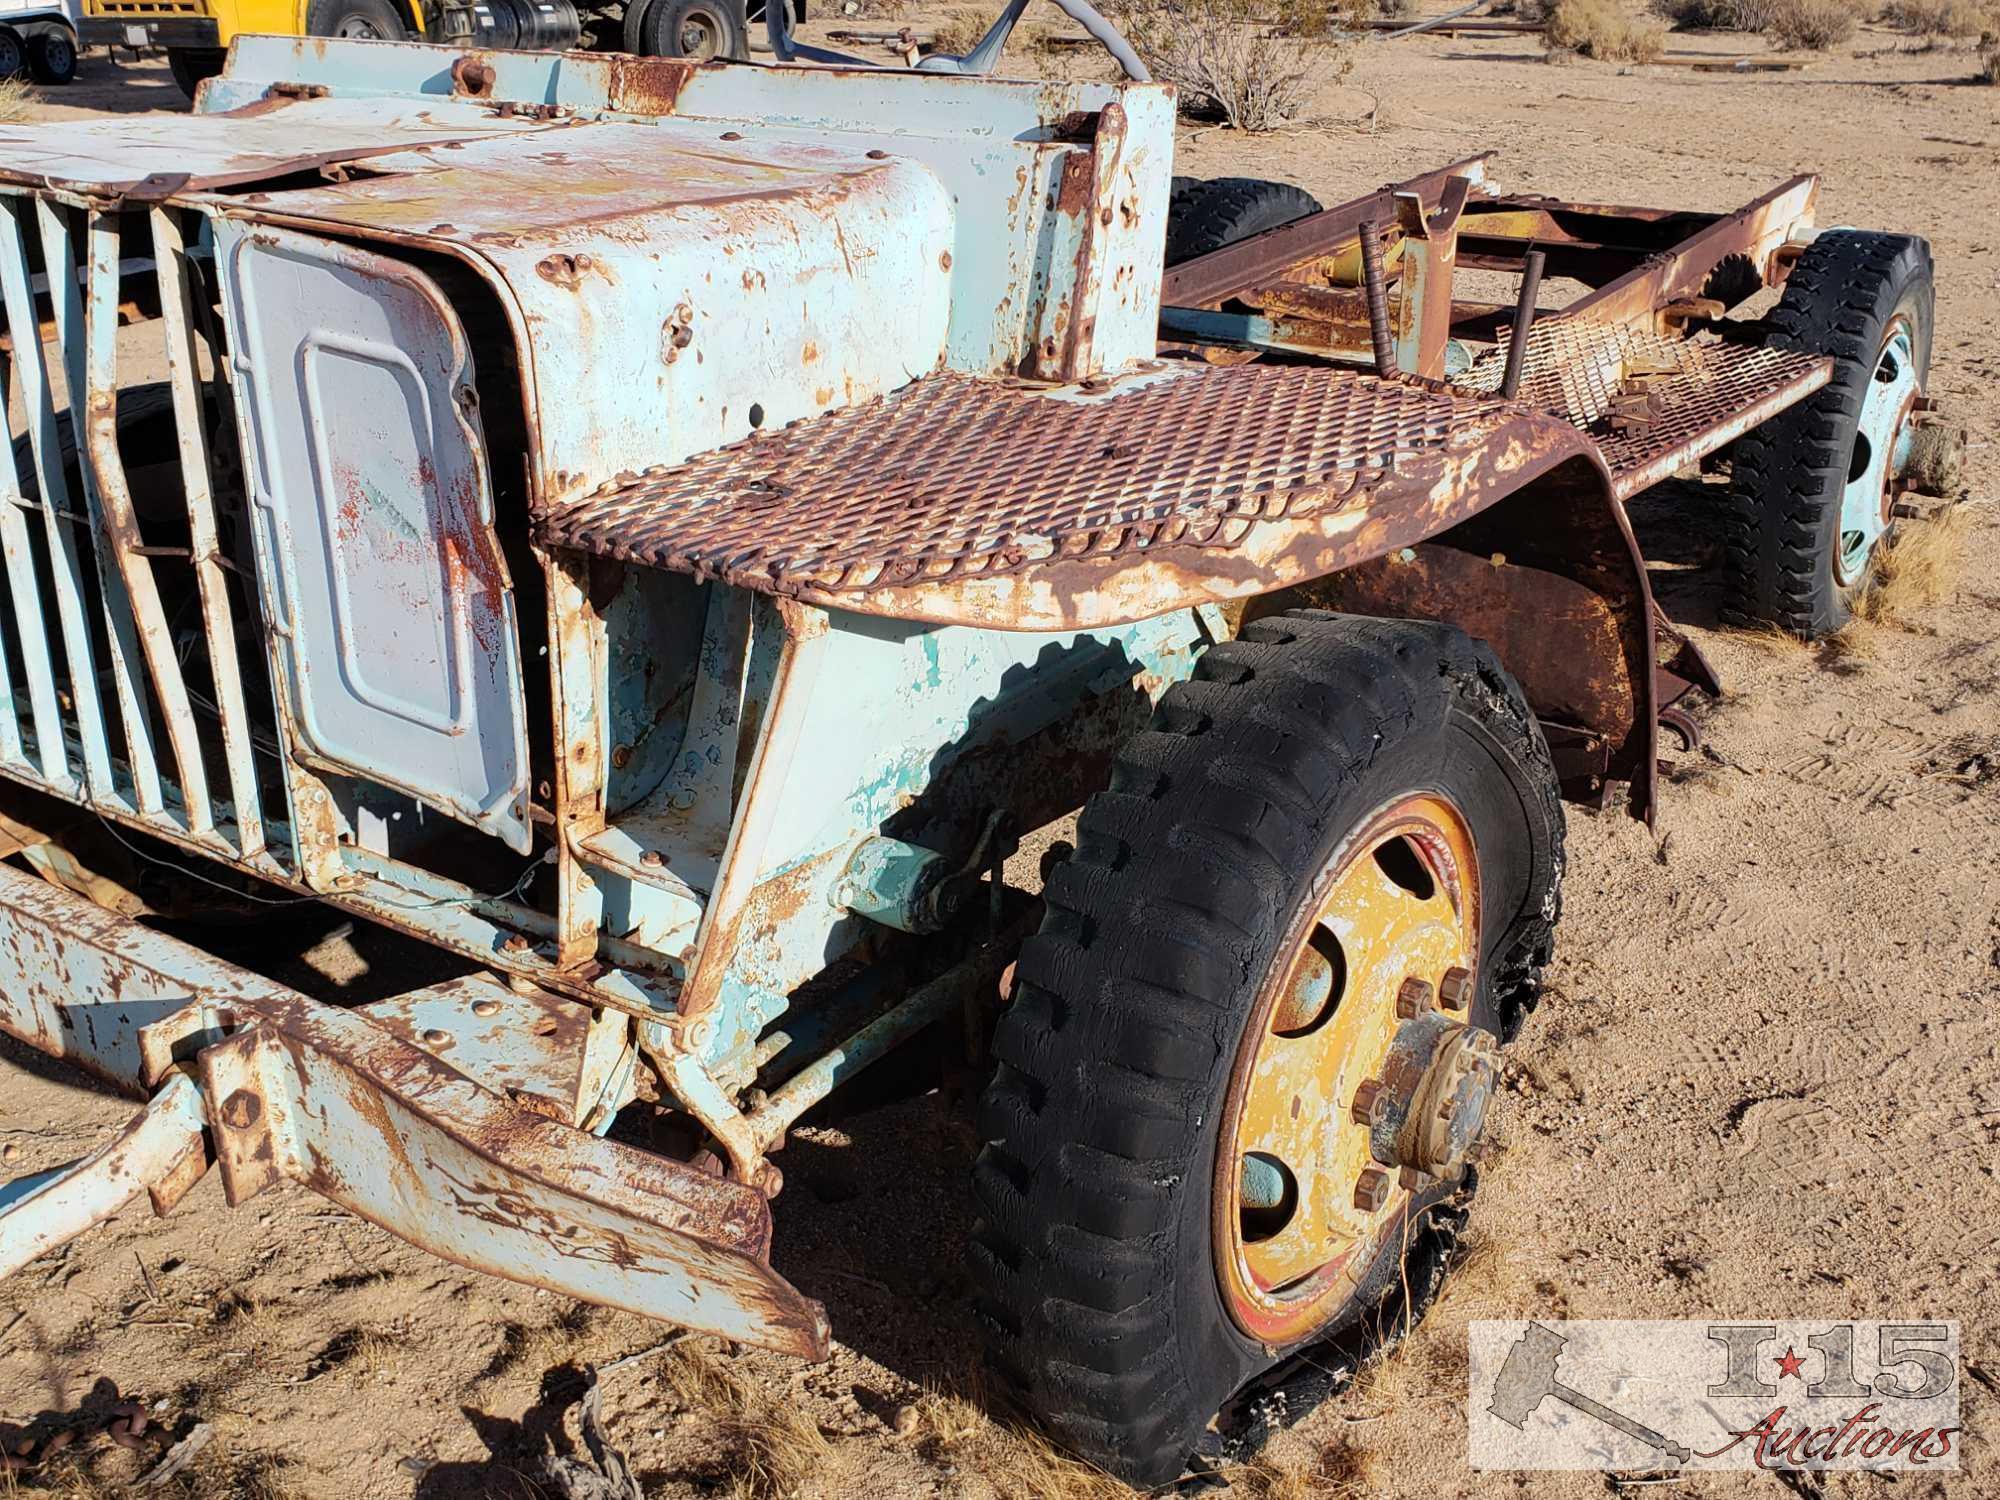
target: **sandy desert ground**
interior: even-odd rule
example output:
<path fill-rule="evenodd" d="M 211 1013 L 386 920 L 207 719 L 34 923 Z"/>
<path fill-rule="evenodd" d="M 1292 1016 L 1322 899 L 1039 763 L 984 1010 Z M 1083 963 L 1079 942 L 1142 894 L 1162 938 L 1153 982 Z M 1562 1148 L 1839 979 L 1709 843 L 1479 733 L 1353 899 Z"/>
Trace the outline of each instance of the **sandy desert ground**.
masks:
<path fill-rule="evenodd" d="M 1567 918 L 1548 996 L 1517 1042 L 1465 1266 L 1419 1330 L 1228 1479 L 1247 1496 L 1599 1495 L 1603 1477 L 1476 1475 L 1464 1466 L 1464 1324 L 1475 1316 L 1925 1316 L 1964 1323 L 1968 1459 L 1957 1476 L 1903 1477 L 1896 1497 L 2000 1495 L 1992 1448 L 2000 1336 L 2000 534 L 2000 88 L 1972 86 L 1973 56 L 1870 29 L 1805 72 L 1741 77 L 1586 63 L 1549 67 L 1530 41 L 1415 38 L 1363 48 L 1348 83 L 1322 91 L 1309 127 L 1267 138 L 1185 129 L 1180 171 L 1290 178 L 1330 202 L 1458 156 L 1497 146 L 1500 184 L 1575 198 L 1728 209 L 1801 169 L 1824 174 L 1821 222 L 1917 231 L 1936 247 L 1939 315 L 1932 387 L 1971 428 L 1963 501 L 1932 527 L 1953 565 L 1835 646 L 1815 649 L 1717 629 L 1710 490 L 1669 483 L 1632 507 L 1663 601 L 1721 668 L 1728 694 L 1701 710 L 1709 750 L 1675 760 L 1655 833 L 1619 814 L 1572 813 Z M 0 1286 L 0 1431 L 34 1429 L 134 1396 L 172 1433 L 210 1422 L 217 1438 L 198 1464 L 158 1493 L 354 1500 L 532 1498 L 535 1457 L 574 1443 L 578 1369 L 654 1349 L 668 1331 L 433 1262 L 303 1190 L 277 1191 L 232 1214 L 212 1177 L 168 1220 L 139 1209 Z M 608 1429 L 654 1496 L 1078 1496 L 1123 1492 L 982 1415 L 963 1263 L 970 1137 L 962 1107 L 921 1093 L 808 1130 L 786 1154 L 775 1264 L 830 1309 L 840 1346 L 820 1367 L 684 1338 L 604 1375 Z M 0 1087 L 0 1149 L 10 1176 L 76 1156 L 126 1116 L 126 1105 L 11 1047 Z M 263 953 L 281 976 L 331 975 L 359 995 L 414 983 L 408 952 L 304 917 Z M 178 106 L 163 69 L 86 60 L 86 80 L 44 103 L 47 115 Z M 109 1496 L 150 1460 L 95 1439 L 17 1485 L 25 1492 Z M 1713 1476 L 1631 1490 L 1644 1495 L 1777 1494 L 1777 1478 Z M 1886 1495 L 1888 1480 L 1789 1480 L 1798 1495 Z M 1760 49 L 1755 38 L 1674 38 L 1669 58 Z"/>

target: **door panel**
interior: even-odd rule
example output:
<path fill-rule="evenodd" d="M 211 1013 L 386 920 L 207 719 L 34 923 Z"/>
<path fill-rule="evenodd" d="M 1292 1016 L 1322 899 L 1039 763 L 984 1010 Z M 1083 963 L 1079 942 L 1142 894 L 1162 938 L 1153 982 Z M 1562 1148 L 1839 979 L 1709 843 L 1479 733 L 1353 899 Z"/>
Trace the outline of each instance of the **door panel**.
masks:
<path fill-rule="evenodd" d="M 260 575 L 301 760 L 391 786 L 527 851 L 525 726 L 513 587 L 493 530 L 491 488 L 475 403 L 470 352 L 458 320 L 435 284 L 413 266 L 351 246 L 226 219 L 215 222 L 241 413 L 245 422 Z"/>

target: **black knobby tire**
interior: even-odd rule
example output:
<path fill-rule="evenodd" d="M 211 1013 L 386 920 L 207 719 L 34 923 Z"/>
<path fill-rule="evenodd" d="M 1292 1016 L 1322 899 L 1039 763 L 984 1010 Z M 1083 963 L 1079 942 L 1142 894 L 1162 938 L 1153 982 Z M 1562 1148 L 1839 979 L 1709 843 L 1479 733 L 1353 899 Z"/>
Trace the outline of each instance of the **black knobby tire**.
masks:
<path fill-rule="evenodd" d="M 401 40 L 408 36 L 407 18 L 388 0 L 310 0 L 306 16 L 306 34 L 319 37 L 344 37 L 352 39 Z"/>
<path fill-rule="evenodd" d="M 200 83 L 209 78 L 219 75 L 226 62 L 226 50 L 211 48 L 170 48 L 168 52 L 169 70 L 176 84 L 191 101 Z"/>
<path fill-rule="evenodd" d="M 30 72 L 36 83 L 59 86 L 73 82 L 77 74 L 78 58 L 74 38 L 66 32 L 52 29 L 35 34 L 27 43 L 27 61 Z"/>
<path fill-rule="evenodd" d="M 1207 254 L 1251 236 L 1321 211 L 1322 205 L 1312 195 L 1291 184 L 1250 178 L 1222 178 L 1205 181 L 1177 177 L 1173 183 L 1166 240 L 1165 263 L 1170 266 Z"/>
<path fill-rule="evenodd" d="M 1891 328 L 1904 319 L 1911 332 L 1919 384 L 1927 375 L 1932 343 L 1933 281 L 1931 247 L 1921 238 L 1872 232 L 1829 231 L 1814 241 L 1797 263 L 1768 322 L 1770 347 L 1833 357 L 1834 375 L 1825 388 L 1737 440 L 1732 451 L 1733 482 L 1724 521 L 1725 567 L 1723 618 L 1737 624 L 1771 623 L 1811 640 L 1832 633 L 1846 623 L 1869 580 L 1867 569 L 1844 582 L 1838 575 L 1842 499 L 1856 456 L 1856 437 L 1864 398 Z"/>
<path fill-rule="evenodd" d="M 1548 747 L 1523 698 L 1490 651 L 1449 626 L 1299 611 L 1262 619 L 1203 656 L 1192 679 L 1166 694 L 1150 727 L 1121 750 L 1111 784 L 1081 814 L 1075 855 L 1049 876 L 1045 924 L 1021 949 L 1014 998 L 995 1035 L 996 1072 L 983 1101 L 975 1187 L 980 1213 L 970 1250 L 993 1366 L 1003 1390 L 1073 1450 L 1136 1484 L 1173 1480 L 1213 1416 L 1234 1391 L 1284 1358 L 1241 1333 L 1220 1292 L 1211 1219 L 1220 1116 L 1250 1012 L 1287 932 L 1346 833 L 1412 790 L 1443 792 L 1464 808 L 1481 869 L 1483 935 L 1472 1021 L 1503 1036 L 1550 955 L 1559 908 L 1564 823 Z M 1398 1285 L 1399 1257 L 1379 1252 L 1357 1292 L 1312 1341 L 1354 1324 Z M 1442 1183 L 1412 1201 L 1418 1217 L 1452 1197 Z M 1396 1243 L 1396 1219 L 1377 1245 Z"/>
<path fill-rule="evenodd" d="M 747 28 L 743 0 L 650 0 L 641 14 L 637 29 L 638 52 L 647 56 L 687 58 L 696 62 L 722 58 L 740 60 L 748 59 Z"/>

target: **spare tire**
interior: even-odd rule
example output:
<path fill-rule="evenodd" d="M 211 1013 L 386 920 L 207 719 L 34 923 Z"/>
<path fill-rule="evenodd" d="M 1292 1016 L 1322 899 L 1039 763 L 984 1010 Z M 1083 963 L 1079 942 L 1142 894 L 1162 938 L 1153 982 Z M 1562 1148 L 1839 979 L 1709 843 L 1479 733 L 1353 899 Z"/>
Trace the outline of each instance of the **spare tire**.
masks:
<path fill-rule="evenodd" d="M 1227 177 L 1205 181 L 1177 177 L 1173 182 L 1166 241 L 1165 265 L 1170 266 L 1213 252 L 1252 236 L 1322 211 L 1323 204 L 1296 185 L 1259 179 Z"/>

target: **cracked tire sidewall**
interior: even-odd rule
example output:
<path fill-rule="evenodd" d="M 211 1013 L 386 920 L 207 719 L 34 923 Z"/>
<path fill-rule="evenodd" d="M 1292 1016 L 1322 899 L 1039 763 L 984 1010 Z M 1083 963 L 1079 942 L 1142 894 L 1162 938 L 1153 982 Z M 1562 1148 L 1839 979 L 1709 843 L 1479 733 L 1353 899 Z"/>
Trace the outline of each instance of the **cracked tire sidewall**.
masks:
<path fill-rule="evenodd" d="M 1219 1291 L 1211 1219 L 1217 1137 L 1233 1064 L 1257 995 L 1296 915 L 1347 834 L 1380 806 L 1410 792 L 1443 792 L 1467 815 L 1482 869 L 1481 985 L 1471 1019 L 1504 1037 L 1515 1002 L 1547 961 L 1560 901 L 1563 819 L 1545 743 L 1519 693 L 1487 649 L 1448 626 L 1301 611 L 1267 618 L 1204 655 L 1193 680 L 1173 688 L 1080 820 L 1077 857 L 1051 874 L 1045 927 L 1021 952 L 1017 997 L 996 1038 L 997 1073 L 984 1105 L 973 1260 L 997 1372 L 1008 1392 L 1068 1446 L 1126 1479 L 1152 1485 L 1176 1478 L 1212 1416 L 1237 1389 L 1291 1352 L 1267 1349 L 1238 1330 Z M 1400 1285 L 1402 1236 L 1393 1220 L 1357 1293 L 1307 1344 L 1350 1328 Z M 1411 1201 L 1409 1244 L 1416 1248 L 1423 1213 L 1455 1192 L 1443 1183 Z"/>

